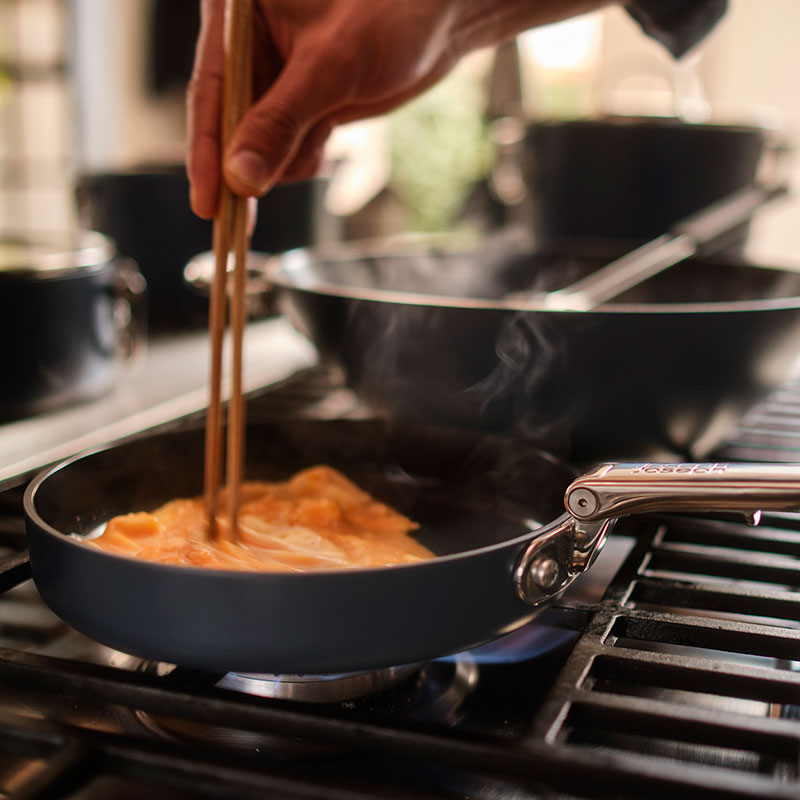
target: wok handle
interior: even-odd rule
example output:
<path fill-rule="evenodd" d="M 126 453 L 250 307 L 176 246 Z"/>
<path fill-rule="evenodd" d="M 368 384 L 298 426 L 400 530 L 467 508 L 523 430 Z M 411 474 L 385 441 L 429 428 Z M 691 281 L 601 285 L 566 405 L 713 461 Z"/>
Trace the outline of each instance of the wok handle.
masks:
<path fill-rule="evenodd" d="M 708 247 L 738 226 L 749 221 L 757 210 L 767 203 L 788 193 L 788 186 L 784 184 L 766 185 L 752 184 L 732 193 L 715 203 L 672 226 L 670 231 L 624 255 L 569 286 L 546 294 L 542 298 L 546 308 L 557 310 L 589 311 L 664 270 L 697 254 L 704 247 Z"/>
<path fill-rule="evenodd" d="M 753 524 L 758 522 L 761 510 L 800 510 L 800 464 L 718 463 L 616 463 L 604 464 L 574 481 L 565 493 L 565 505 L 569 513 L 582 523 L 625 516 L 633 513 L 687 511 L 696 512 L 723 511 L 744 512 Z"/>

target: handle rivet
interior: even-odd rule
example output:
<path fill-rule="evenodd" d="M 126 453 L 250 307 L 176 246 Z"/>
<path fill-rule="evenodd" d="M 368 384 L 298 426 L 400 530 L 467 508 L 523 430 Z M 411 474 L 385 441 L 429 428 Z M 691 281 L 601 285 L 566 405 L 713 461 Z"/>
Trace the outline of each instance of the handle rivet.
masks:
<path fill-rule="evenodd" d="M 569 494 L 567 501 L 567 506 L 569 511 L 579 517 L 585 517 L 594 513 L 599 506 L 599 502 L 596 496 L 592 491 L 585 488 L 577 488 Z"/>
<path fill-rule="evenodd" d="M 547 556 L 541 556 L 532 562 L 529 571 L 529 580 L 541 589 L 546 590 L 551 588 L 557 583 L 560 571 L 558 562 L 552 558 Z"/>

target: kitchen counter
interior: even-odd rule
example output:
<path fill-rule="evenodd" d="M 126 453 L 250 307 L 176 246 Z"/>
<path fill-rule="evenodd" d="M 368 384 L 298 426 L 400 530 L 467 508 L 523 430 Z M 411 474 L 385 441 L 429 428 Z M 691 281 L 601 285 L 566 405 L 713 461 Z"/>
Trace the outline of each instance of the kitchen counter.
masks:
<path fill-rule="evenodd" d="M 94 401 L 0 425 L 0 487 L 12 485 L 33 471 L 78 452 L 143 431 L 202 410 L 206 407 L 209 353 L 207 332 L 198 331 L 153 340 L 139 363 L 122 368 L 118 381 L 110 393 Z M 313 366 L 317 359 L 314 347 L 283 318 L 279 317 L 248 324 L 244 345 L 244 391 L 249 392 L 279 382 L 299 370 Z"/>

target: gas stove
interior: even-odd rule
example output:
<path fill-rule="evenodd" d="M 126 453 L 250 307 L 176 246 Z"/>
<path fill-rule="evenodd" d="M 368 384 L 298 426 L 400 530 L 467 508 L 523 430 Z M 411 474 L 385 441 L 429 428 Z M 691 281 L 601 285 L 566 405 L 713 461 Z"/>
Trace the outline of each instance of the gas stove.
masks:
<path fill-rule="evenodd" d="M 800 598 L 800 514 L 768 514 L 756 529 L 733 517 L 640 516 L 619 522 L 597 565 L 536 622 L 483 647 L 447 658 L 372 673 L 314 676 L 217 675 L 137 659 L 91 641 L 66 625 L 44 605 L 30 579 L 21 506 L 24 479 L 0 493 L 0 788 L 10 797 L 141 798 L 454 798 L 657 798 L 661 797 L 794 798 L 800 793 Z M 270 420 L 299 415 L 328 418 L 364 415 L 359 402 L 324 369 L 311 365 L 250 396 L 249 418 Z M 800 386 L 790 386 L 746 417 L 739 432 L 720 450 L 719 458 L 797 460 L 787 443 L 800 439 Z M 197 409 L 166 426 L 197 422 Z"/>

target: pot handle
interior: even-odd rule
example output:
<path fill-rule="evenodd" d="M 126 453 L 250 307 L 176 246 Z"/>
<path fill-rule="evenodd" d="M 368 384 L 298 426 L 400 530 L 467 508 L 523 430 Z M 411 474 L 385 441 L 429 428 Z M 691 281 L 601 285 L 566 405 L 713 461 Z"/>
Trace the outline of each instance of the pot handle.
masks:
<path fill-rule="evenodd" d="M 759 520 L 761 510 L 800 510 L 800 464 L 730 463 L 614 463 L 604 464 L 575 480 L 565 493 L 565 507 L 574 518 L 584 523 L 629 515 L 634 513 L 687 511 L 694 512 L 726 511 L 744 513 L 754 525 Z"/>
<path fill-rule="evenodd" d="M 270 276 L 270 265 L 273 257 L 266 253 L 250 250 L 247 255 L 245 287 L 247 314 L 249 318 L 263 318 L 272 312 L 274 299 Z M 184 267 L 183 278 L 186 285 L 197 294 L 209 298 L 215 270 L 215 256 L 213 251 L 203 251 L 192 257 Z M 226 268 L 230 274 L 233 267 L 233 259 L 231 254 Z"/>
<path fill-rule="evenodd" d="M 147 283 L 136 262 L 129 258 L 123 258 L 118 261 L 117 269 L 112 287 L 114 324 L 117 332 L 118 352 L 127 362 L 136 362 L 144 356 L 147 340 L 147 306 L 146 301 Z"/>

